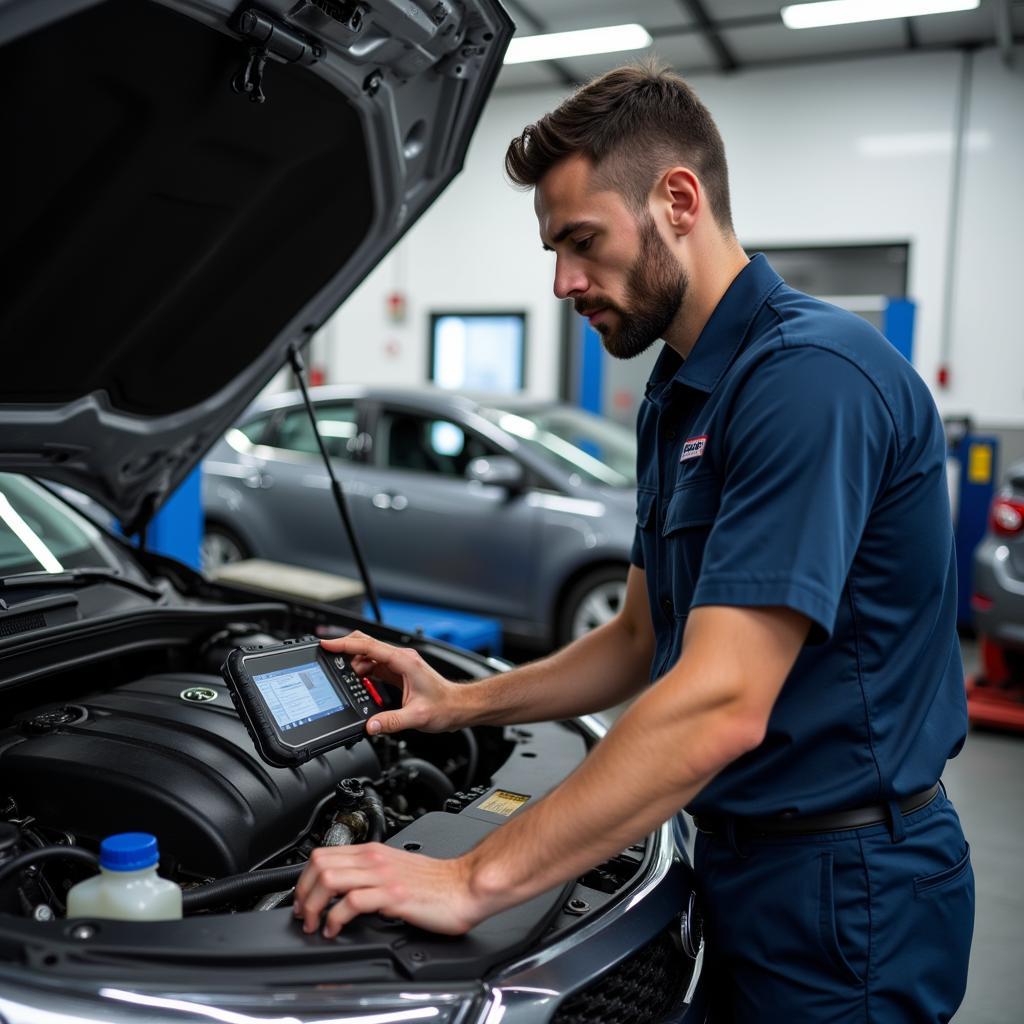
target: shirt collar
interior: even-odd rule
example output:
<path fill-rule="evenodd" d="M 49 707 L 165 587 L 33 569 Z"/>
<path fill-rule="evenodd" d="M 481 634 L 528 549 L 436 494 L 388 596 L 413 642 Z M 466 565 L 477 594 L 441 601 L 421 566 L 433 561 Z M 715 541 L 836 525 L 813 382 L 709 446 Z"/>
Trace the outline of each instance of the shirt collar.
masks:
<path fill-rule="evenodd" d="M 684 361 L 666 344 L 656 362 L 648 383 L 647 393 L 671 380 L 710 394 L 714 389 L 740 349 L 752 322 L 767 298 L 783 282 L 762 254 L 756 254 L 731 283 L 702 330 L 688 358 Z"/>

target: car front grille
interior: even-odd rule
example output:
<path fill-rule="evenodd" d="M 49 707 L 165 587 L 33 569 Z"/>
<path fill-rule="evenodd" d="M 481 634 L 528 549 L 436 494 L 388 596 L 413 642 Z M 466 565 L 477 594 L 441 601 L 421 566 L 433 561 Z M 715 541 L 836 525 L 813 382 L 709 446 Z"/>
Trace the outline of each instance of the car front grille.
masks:
<path fill-rule="evenodd" d="M 570 995 L 559 1007 L 552 1019 L 552 1024 L 656 1024 L 677 1004 L 689 983 L 694 964 L 681 950 L 674 933 L 678 934 L 678 921 L 674 923 L 644 947 L 614 966 L 584 988 Z"/>

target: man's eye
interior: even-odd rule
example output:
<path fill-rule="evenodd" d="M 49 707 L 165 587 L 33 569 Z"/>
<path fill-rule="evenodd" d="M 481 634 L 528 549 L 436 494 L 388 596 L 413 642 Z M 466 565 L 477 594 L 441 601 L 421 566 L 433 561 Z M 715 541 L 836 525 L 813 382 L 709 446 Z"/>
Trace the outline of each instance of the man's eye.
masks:
<path fill-rule="evenodd" d="M 591 247 L 592 238 L 588 237 L 574 242 L 576 252 L 585 252 Z"/>

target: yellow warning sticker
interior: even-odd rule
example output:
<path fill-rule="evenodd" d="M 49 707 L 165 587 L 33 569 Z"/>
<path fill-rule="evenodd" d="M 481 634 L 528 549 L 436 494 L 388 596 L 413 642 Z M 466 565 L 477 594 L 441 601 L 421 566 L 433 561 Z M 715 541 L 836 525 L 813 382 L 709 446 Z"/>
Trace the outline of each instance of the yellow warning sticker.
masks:
<path fill-rule="evenodd" d="M 993 469 L 993 453 L 992 446 L 987 444 L 971 444 L 968 455 L 968 479 L 970 483 L 983 484 L 991 482 Z"/>
<path fill-rule="evenodd" d="M 478 806 L 478 809 L 504 816 L 510 816 L 531 798 L 527 796 L 497 789 L 490 797 Z"/>

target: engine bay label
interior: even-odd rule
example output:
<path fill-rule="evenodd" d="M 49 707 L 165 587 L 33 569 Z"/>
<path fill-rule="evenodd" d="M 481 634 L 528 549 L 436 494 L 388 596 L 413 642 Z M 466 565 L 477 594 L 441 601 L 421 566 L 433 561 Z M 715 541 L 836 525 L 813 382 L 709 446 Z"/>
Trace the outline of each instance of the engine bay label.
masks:
<path fill-rule="evenodd" d="M 482 803 L 478 805 L 478 810 L 486 811 L 506 817 L 510 816 L 529 800 L 529 796 L 501 790 L 497 790 Z"/>

